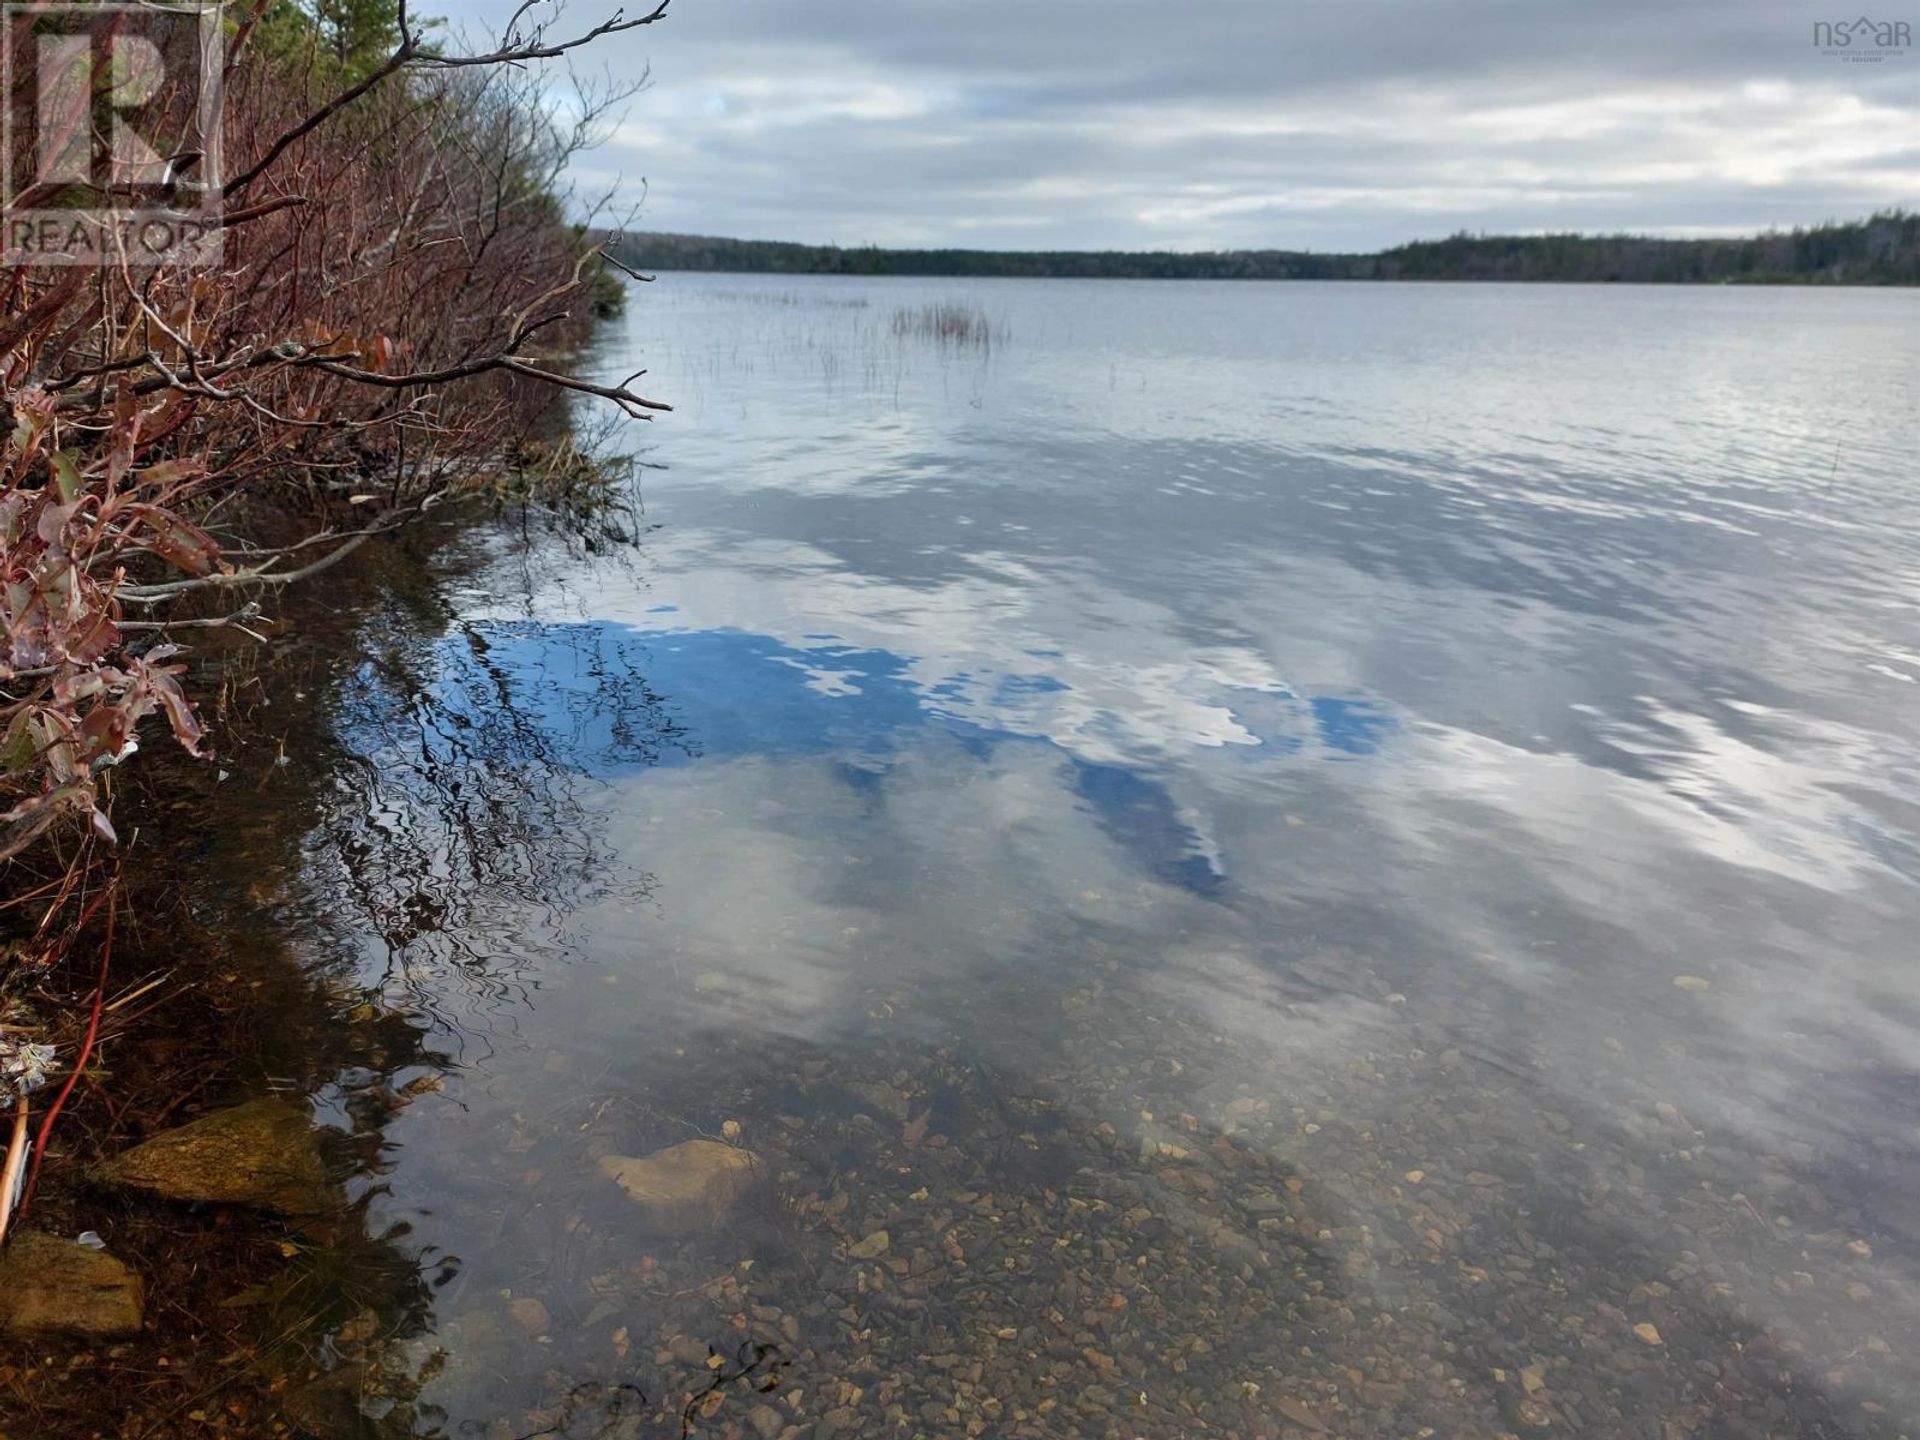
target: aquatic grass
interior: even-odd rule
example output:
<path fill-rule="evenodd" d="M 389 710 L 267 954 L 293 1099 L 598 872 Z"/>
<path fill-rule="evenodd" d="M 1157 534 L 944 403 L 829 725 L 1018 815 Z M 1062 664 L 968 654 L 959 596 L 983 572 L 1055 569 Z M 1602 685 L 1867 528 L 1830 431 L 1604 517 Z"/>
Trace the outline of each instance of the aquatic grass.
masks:
<path fill-rule="evenodd" d="M 989 349 L 1007 338 L 1007 326 L 996 322 L 978 305 L 952 301 L 897 307 L 891 319 L 891 331 L 896 338 L 929 340 L 943 347 Z"/>
<path fill-rule="evenodd" d="M 719 290 L 711 292 L 711 299 L 726 303 L 767 308 L 789 308 L 866 309 L 870 302 L 866 297 L 852 296 L 827 296 L 807 294 L 792 290 L 769 291 L 761 290 Z"/>

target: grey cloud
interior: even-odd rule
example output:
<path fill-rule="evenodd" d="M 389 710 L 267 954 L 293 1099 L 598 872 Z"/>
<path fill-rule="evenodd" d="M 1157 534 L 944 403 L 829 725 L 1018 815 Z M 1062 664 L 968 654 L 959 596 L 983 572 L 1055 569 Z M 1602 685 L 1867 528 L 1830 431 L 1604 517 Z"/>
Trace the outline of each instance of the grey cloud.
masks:
<path fill-rule="evenodd" d="M 651 181 L 642 223 L 655 228 L 818 241 L 1011 246 L 1367 248 L 1456 229 L 1628 228 L 1680 232 L 1802 223 L 1920 199 L 1920 49 L 1877 65 L 1841 64 L 1813 46 L 1817 5 L 1763 0 L 1583 0 L 1314 0 L 1193 0 L 1180 8 L 1138 0 L 818 0 L 678 0 L 665 23 L 610 41 L 601 58 L 627 75 L 652 62 L 654 80 L 614 142 L 583 167 L 589 186 L 617 174 Z M 492 0 L 460 0 L 453 19 L 482 28 L 505 14 Z"/>

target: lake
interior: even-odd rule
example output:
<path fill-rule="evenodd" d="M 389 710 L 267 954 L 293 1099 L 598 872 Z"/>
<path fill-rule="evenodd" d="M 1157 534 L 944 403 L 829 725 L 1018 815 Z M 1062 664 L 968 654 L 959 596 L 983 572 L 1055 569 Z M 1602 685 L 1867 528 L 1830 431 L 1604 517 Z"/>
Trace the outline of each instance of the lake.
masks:
<path fill-rule="evenodd" d="M 381 1125 L 382 1152 L 357 1193 L 433 1283 L 384 1337 L 363 1415 L 447 1436 L 1075 1436 L 1899 1436 L 1920 1425 L 1920 889 L 1920 294 L 1782 289 L 884 280 L 662 274 L 603 335 L 591 368 L 677 407 L 607 438 L 637 462 L 626 543 L 504 540 L 445 582 L 440 609 L 365 621 L 364 663 L 328 711 L 341 750 L 305 851 L 302 915 L 351 952 L 362 991 L 420 1018 L 440 1065 Z M 634 1164 L 687 1141 L 751 1154 L 739 1185 L 703 1146 Z M 320 1097 L 351 1128 L 356 1075 Z"/>

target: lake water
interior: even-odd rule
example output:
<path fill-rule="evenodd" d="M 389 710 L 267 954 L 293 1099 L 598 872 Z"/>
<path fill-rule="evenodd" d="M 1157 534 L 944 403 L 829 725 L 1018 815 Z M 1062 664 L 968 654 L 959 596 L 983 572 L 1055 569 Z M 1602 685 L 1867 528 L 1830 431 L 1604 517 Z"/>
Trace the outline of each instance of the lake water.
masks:
<path fill-rule="evenodd" d="M 346 752 L 307 847 L 306 913 L 353 946 L 365 985 L 430 1021 L 445 1080 L 388 1119 L 370 1216 L 433 1267 L 436 1288 L 386 1333 L 362 1412 L 453 1436 L 1076 1436 L 1900 1436 L 1920 1423 L 1920 476 L 1920 294 L 1791 290 L 911 281 L 666 274 L 641 289 L 592 362 L 677 408 L 613 438 L 641 462 L 633 545 L 511 544 L 451 582 L 434 617 L 367 622 L 367 661 L 331 715 Z M 602 1163 L 705 1137 L 753 1153 L 758 1183 L 714 1227 L 683 1234 L 620 1191 Z M 984 329 L 946 340 L 921 330 L 921 306 L 973 307 Z"/>

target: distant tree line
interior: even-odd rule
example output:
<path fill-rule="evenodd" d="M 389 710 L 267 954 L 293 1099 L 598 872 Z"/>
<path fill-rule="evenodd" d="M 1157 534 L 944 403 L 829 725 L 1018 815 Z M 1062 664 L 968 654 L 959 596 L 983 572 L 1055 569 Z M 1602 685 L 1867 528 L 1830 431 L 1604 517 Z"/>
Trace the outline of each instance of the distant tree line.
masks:
<path fill-rule="evenodd" d="M 804 274 L 1295 280 L 1462 280 L 1609 283 L 1718 283 L 1920 285 L 1920 214 L 1891 209 L 1864 220 L 1722 239 L 1666 239 L 1624 234 L 1505 236 L 1460 233 L 1442 240 L 1414 242 L 1370 255 L 1257 250 L 1190 253 L 1148 252 L 1006 251 L 820 246 L 660 233 L 627 234 L 613 247 L 615 256 L 635 268 Z"/>

